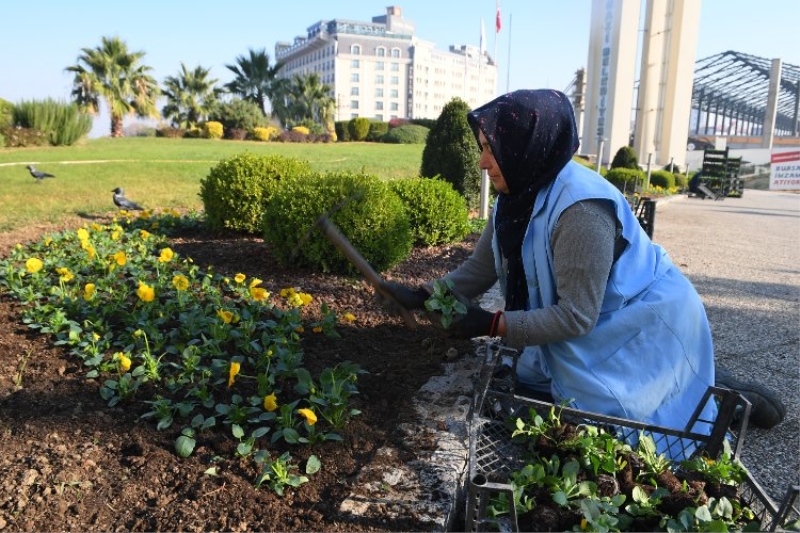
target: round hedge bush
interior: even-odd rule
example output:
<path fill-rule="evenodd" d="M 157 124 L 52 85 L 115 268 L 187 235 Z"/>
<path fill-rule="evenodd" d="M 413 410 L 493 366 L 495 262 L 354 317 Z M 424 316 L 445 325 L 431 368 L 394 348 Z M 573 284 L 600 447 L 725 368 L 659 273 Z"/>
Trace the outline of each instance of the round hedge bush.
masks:
<path fill-rule="evenodd" d="M 675 175 L 671 172 L 667 170 L 657 170 L 651 171 L 650 178 L 650 186 L 658 186 L 662 188 L 667 190 L 675 188 Z"/>
<path fill-rule="evenodd" d="M 412 237 L 407 214 L 401 200 L 386 183 L 371 175 L 338 172 L 304 176 L 282 182 L 268 200 L 263 218 L 263 236 L 277 259 L 286 264 L 310 267 L 319 271 L 343 274 L 358 274 L 357 270 L 322 232 L 317 223 L 319 217 L 325 213 L 376 271 L 380 272 L 390 268 L 408 257 L 412 248 Z"/>
<path fill-rule="evenodd" d="M 406 124 L 390 129 L 380 140 L 385 143 L 402 144 L 425 144 L 429 131 L 429 129 L 423 126 L 410 124 Z"/>
<path fill-rule="evenodd" d="M 278 182 L 288 178 L 311 173 L 311 168 L 308 162 L 281 156 L 243 153 L 222 161 L 212 168 L 209 173 L 200 183 L 200 195 L 203 202 L 207 223 L 211 229 L 229 229 L 255 234 L 260 233 L 265 201 Z"/>
<path fill-rule="evenodd" d="M 611 168 L 604 177 L 622 191 L 633 193 L 635 190 L 637 183 L 644 179 L 645 174 L 642 170 L 625 168 Z"/>
<path fill-rule="evenodd" d="M 392 190 L 398 195 L 405 205 L 409 220 L 414 243 L 419 245 L 432 246 L 460 241 L 470 232 L 469 213 L 464 197 L 453 188 L 452 184 L 440 179 L 415 178 L 393 180 L 388 182 Z"/>

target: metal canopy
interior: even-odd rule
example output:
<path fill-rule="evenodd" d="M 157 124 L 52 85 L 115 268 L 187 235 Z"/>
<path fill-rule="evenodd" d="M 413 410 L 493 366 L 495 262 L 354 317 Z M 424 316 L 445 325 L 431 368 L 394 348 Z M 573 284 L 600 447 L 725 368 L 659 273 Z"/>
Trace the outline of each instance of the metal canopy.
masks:
<path fill-rule="evenodd" d="M 713 116 L 714 129 L 720 129 L 716 118 L 722 118 L 721 129 L 727 133 L 749 135 L 758 134 L 758 128 L 762 125 L 767 106 L 772 60 L 732 51 L 728 51 L 696 61 L 692 100 L 692 108 L 699 110 L 693 129 L 699 133 L 708 133 L 710 118 Z M 800 97 L 800 67 L 784 62 L 782 66 L 774 135 L 798 135 L 798 101 Z M 706 120 L 701 120 L 701 113 Z"/>

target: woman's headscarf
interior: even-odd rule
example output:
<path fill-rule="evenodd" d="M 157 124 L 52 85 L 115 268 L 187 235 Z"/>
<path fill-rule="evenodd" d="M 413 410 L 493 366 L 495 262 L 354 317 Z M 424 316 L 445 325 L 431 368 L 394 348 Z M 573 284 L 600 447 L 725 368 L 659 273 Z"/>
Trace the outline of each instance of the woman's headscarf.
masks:
<path fill-rule="evenodd" d="M 501 251 L 508 262 L 506 310 L 517 310 L 526 308 L 528 296 L 521 255 L 522 242 L 529 223 L 537 192 L 554 180 L 578 149 L 579 143 L 573 109 L 566 95 L 558 91 L 544 89 L 540 90 L 519 90 L 501 96 L 469 113 L 467 118 L 477 140 L 482 130 L 509 188 L 509 194 L 499 193 L 496 205 L 495 228 Z"/>

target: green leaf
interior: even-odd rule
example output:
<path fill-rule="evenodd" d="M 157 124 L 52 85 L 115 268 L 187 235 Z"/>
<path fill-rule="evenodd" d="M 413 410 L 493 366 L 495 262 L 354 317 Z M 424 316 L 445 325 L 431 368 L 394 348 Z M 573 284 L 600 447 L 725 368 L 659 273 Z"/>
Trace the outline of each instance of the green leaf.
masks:
<path fill-rule="evenodd" d="M 233 424 L 232 427 L 232 433 L 235 438 L 240 439 L 244 436 L 244 431 L 241 426 L 237 424 Z"/>
<path fill-rule="evenodd" d="M 195 439 L 182 435 L 176 439 L 175 444 L 175 450 L 177 454 L 181 457 L 189 457 L 192 453 L 196 444 Z"/>
<path fill-rule="evenodd" d="M 316 455 L 311 455 L 307 460 L 306 464 L 305 473 L 311 475 L 317 473 L 321 468 L 321 462 Z"/>

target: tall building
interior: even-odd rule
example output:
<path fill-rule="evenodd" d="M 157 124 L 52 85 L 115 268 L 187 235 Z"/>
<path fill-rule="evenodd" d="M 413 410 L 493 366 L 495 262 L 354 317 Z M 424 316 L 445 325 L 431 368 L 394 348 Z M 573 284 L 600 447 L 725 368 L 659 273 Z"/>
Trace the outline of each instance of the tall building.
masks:
<path fill-rule="evenodd" d="M 484 46 L 452 45 L 446 51 L 436 49 L 435 44 L 415 36 L 413 22 L 403 18 L 400 6 L 389 6 L 385 15 L 373 17 L 371 23 L 339 19 L 320 21 L 307 28 L 306 36 L 296 36 L 293 43 L 277 42 L 275 48 L 275 61 L 285 63 L 278 76 L 290 79 L 296 75 L 318 74 L 322 82 L 331 86 L 336 103 L 336 121 L 359 117 L 388 121 L 394 118 L 437 118 L 444 106 L 455 97 L 459 97 L 473 109 L 494 98 L 496 94 L 497 69 L 494 59 L 483 50 Z"/>

